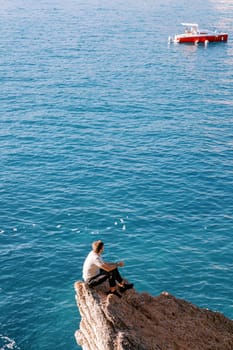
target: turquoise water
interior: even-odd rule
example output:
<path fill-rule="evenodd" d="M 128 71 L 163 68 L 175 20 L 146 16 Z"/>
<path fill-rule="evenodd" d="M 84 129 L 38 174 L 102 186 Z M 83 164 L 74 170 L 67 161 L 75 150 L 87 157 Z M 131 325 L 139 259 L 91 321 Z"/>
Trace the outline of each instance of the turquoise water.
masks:
<path fill-rule="evenodd" d="M 233 5 L 228 1 L 196 1 L 190 6 L 184 1 L 96 1 L 29 1 L 14 0 L 0 2 L 0 85 L 0 150 L 1 169 L 0 174 L 0 349 L 41 350 L 79 349 L 73 338 L 80 320 L 74 297 L 73 283 L 81 277 L 82 263 L 93 240 L 104 239 L 106 260 L 124 259 L 125 263 L 122 273 L 134 283 L 137 290 L 157 295 L 164 290 L 203 307 L 221 312 L 233 319 L 232 285 L 233 275 L 232 249 L 233 203 L 232 195 L 233 185 L 233 74 L 232 70 L 233 56 L 232 31 Z M 197 22 L 202 26 L 227 31 L 230 35 L 228 43 L 212 44 L 208 46 L 167 45 L 167 37 L 181 31 L 179 24 L 183 21 Z"/>

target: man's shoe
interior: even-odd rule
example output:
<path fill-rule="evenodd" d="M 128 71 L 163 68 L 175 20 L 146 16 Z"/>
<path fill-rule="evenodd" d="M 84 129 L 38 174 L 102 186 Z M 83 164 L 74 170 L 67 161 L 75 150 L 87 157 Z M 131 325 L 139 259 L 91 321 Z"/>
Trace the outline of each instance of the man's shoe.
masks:
<path fill-rule="evenodd" d="M 119 291 L 122 293 L 129 289 L 131 289 L 135 286 L 134 285 L 133 283 L 129 284 L 125 283 L 123 287 L 119 287 Z"/>
<path fill-rule="evenodd" d="M 120 294 L 115 290 L 116 291 L 109 291 L 108 290 L 107 295 L 109 295 L 113 294 L 120 298 L 123 296 Z"/>

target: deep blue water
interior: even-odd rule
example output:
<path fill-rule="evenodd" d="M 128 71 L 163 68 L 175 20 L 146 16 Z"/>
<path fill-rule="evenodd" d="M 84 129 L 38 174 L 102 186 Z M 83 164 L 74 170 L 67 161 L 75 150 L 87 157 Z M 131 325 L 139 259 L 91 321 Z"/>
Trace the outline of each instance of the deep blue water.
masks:
<path fill-rule="evenodd" d="M 79 349 L 73 337 L 80 320 L 74 297 L 73 283 L 81 278 L 82 263 L 93 240 L 102 239 L 105 243 L 105 257 L 109 260 L 126 260 L 122 273 L 135 284 L 136 289 L 157 295 L 164 290 L 203 307 L 221 312 L 233 319 L 233 262 L 232 258 L 233 194 L 233 43 L 233 4 L 228 1 L 196 1 L 191 4 L 185 1 L 141 1 L 54 0 L 32 1 L 0 1 L 0 167 L 0 350 L 50 350 Z M 215 28 L 229 32 L 229 42 L 200 46 L 167 44 L 167 37 L 180 31 L 181 21 L 198 22 L 201 27 Z"/>

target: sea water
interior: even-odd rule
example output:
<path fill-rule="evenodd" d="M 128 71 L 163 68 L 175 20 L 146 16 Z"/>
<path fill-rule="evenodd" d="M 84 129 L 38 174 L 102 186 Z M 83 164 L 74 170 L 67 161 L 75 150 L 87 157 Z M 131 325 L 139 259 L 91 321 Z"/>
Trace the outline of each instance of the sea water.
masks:
<path fill-rule="evenodd" d="M 156 296 L 165 290 L 179 298 L 185 299 L 199 306 L 223 313 L 233 319 L 233 262 L 232 258 L 233 196 L 233 43 L 233 1 L 196 1 L 192 3 L 183 0 L 167 1 L 48 0 L 32 1 L 0 1 L 0 221 L 0 349 L 27 350 L 78 349 L 73 333 L 79 328 L 80 317 L 75 301 L 74 282 L 81 279 L 82 263 L 94 240 L 101 239 L 105 242 L 105 259 L 110 260 L 125 260 L 125 267 L 120 270 L 134 285 L 139 292 L 145 291 Z M 229 42 L 206 45 L 168 45 L 168 36 L 181 32 L 180 22 L 198 22 L 201 27 L 229 32 Z"/>

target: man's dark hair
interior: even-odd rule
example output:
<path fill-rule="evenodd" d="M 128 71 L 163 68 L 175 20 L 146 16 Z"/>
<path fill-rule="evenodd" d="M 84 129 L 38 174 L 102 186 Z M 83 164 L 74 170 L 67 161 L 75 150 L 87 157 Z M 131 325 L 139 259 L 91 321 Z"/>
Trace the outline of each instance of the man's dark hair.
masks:
<path fill-rule="evenodd" d="M 102 248 L 103 248 L 104 244 L 101 240 L 99 240 L 92 243 L 92 248 L 95 253 L 99 253 Z"/>

